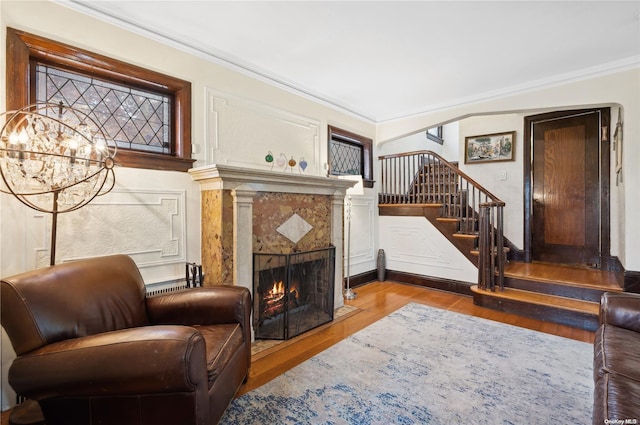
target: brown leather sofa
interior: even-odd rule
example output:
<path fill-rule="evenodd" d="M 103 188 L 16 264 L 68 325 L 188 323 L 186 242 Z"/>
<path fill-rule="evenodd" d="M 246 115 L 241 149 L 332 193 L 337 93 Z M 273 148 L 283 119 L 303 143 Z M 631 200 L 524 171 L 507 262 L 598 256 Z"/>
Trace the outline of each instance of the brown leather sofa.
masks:
<path fill-rule="evenodd" d="M 596 332 L 594 344 L 594 397 L 593 424 L 640 423 L 640 295 L 629 293 L 604 293 L 601 299 L 600 308 L 600 326 Z"/>
<path fill-rule="evenodd" d="M 56 265 L 3 279 L 1 283 L 1 321 L 18 356 L 9 369 L 9 382 L 18 394 L 39 402 L 47 425 L 104 424 L 134 424 L 157 425 L 216 424 L 248 374 L 250 363 L 250 322 L 251 298 L 247 288 L 227 286 L 198 288 L 147 298 L 143 281 L 136 265 L 128 256 L 116 255 Z"/>

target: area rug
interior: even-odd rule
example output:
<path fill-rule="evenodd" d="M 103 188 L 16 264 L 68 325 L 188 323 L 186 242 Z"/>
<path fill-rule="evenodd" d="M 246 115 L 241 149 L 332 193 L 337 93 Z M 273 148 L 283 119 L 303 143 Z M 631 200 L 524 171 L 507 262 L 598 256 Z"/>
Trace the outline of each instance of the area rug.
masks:
<path fill-rule="evenodd" d="M 222 424 L 486 424 L 587 424 L 591 422 L 592 396 L 592 348 L 589 344 L 470 316 L 433 308 L 414 303 L 406 306 L 335 345 L 266 384 L 234 400 L 223 417 Z"/>

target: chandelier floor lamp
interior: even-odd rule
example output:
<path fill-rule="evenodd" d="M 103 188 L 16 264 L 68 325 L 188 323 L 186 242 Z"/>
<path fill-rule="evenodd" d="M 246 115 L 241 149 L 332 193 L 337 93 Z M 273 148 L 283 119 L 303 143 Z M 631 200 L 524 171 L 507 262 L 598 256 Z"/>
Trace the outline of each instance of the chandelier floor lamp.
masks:
<path fill-rule="evenodd" d="M 345 218 L 347 242 L 346 245 L 346 286 L 343 294 L 345 299 L 350 300 L 355 299 L 358 295 L 351 289 L 350 282 L 350 263 L 351 257 L 350 253 L 351 243 L 351 233 L 352 211 L 352 195 L 364 195 L 362 177 L 358 175 L 347 175 L 339 177 L 343 179 L 352 180 L 356 182 L 354 186 L 346 190 L 347 200 L 345 208 Z"/>
<path fill-rule="evenodd" d="M 0 133 L 0 174 L 3 184 L 0 191 L 12 195 L 25 205 L 40 212 L 52 214 L 50 265 L 55 264 L 58 214 L 74 211 L 86 205 L 96 197 L 108 193 L 115 185 L 114 160 L 117 148 L 115 142 L 107 137 L 101 126 L 83 111 L 60 104 L 44 103 L 31 104 L 20 109 L 1 113 L 0 119 L 4 119 Z"/>

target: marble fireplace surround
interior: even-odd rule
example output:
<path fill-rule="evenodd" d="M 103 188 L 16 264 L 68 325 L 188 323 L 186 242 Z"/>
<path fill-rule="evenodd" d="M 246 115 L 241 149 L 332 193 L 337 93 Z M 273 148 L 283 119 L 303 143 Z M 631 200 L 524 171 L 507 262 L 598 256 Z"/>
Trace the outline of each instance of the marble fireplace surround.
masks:
<path fill-rule="evenodd" d="M 296 172 L 272 171 L 217 164 L 193 169 L 189 171 L 194 181 L 200 182 L 202 209 L 202 259 L 206 285 L 224 283 L 244 286 L 253 292 L 253 252 L 285 253 L 325 247 L 330 243 L 335 247 L 335 284 L 334 307 L 338 308 L 344 305 L 342 293 L 343 267 L 343 209 L 346 190 L 354 185 L 354 181 L 335 178 L 301 174 Z M 294 214 L 298 214 L 315 228 L 296 245 L 274 230 Z M 219 266 L 228 267 L 232 263 L 229 270 L 218 271 Z M 325 246 L 312 246 L 319 243 Z"/>

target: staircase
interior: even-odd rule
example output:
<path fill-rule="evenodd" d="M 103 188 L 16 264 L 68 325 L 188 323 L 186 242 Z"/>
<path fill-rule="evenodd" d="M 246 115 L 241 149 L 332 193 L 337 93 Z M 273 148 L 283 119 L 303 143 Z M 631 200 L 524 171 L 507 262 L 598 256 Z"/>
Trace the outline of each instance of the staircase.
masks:
<path fill-rule="evenodd" d="M 448 162 L 438 155 L 429 151 L 418 151 L 379 157 L 382 174 L 379 197 L 379 215 L 407 216 L 424 216 L 464 255 L 478 267 L 478 284 L 470 288 L 475 304 L 483 307 L 594 331 L 598 324 L 599 300 L 604 291 L 622 291 L 622 277 L 613 272 L 604 272 L 587 268 L 553 264 L 525 263 L 513 261 L 515 248 L 503 236 L 503 202 L 457 168 L 457 164 Z"/>

